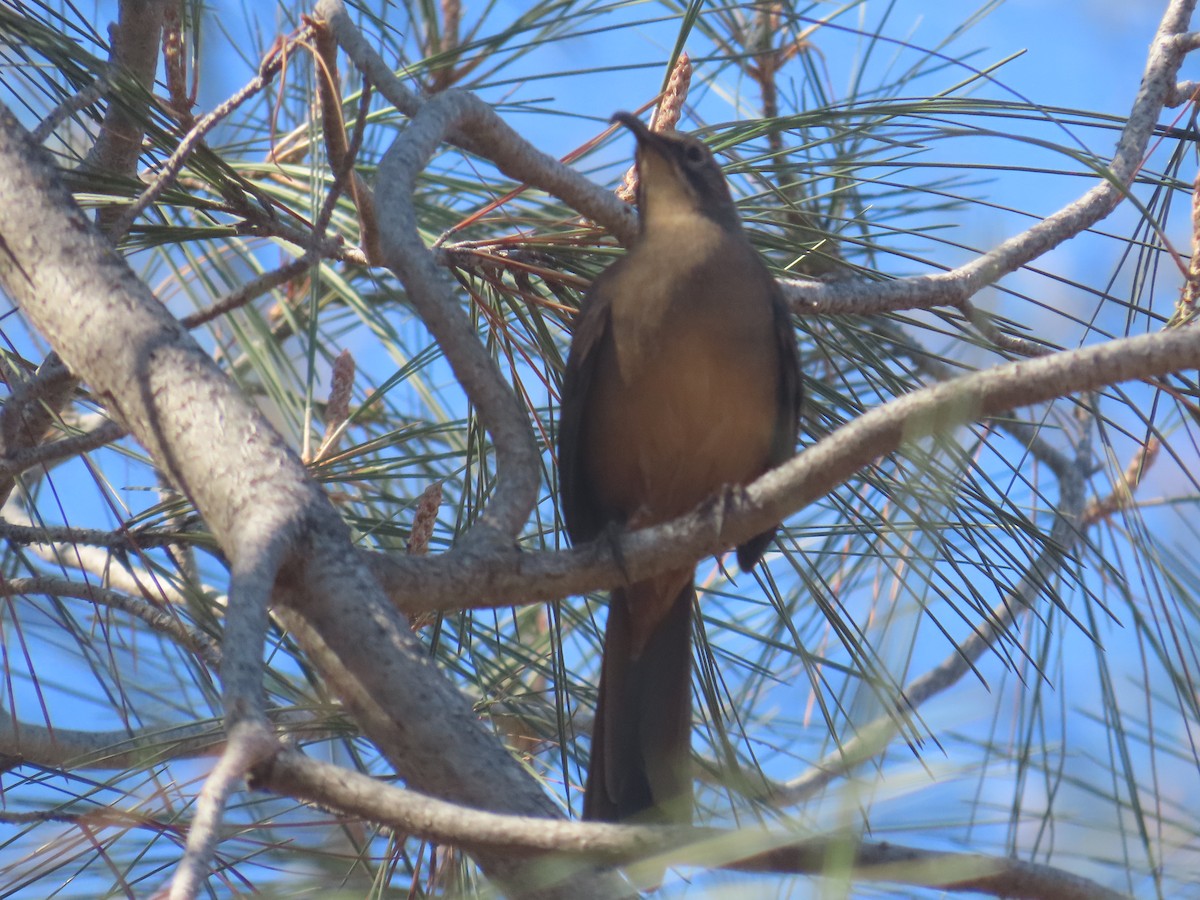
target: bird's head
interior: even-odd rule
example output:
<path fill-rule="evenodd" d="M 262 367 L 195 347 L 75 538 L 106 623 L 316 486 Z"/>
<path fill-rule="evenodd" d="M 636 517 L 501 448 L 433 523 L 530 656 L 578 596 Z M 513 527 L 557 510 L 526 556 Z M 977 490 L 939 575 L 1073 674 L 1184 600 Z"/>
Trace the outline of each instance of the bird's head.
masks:
<path fill-rule="evenodd" d="M 637 141 L 638 205 L 643 227 L 675 217 L 701 215 L 728 229 L 740 229 L 740 221 L 724 175 L 707 146 L 697 138 L 676 132 L 653 132 L 635 116 L 626 112 L 618 112 L 611 119 L 632 131 Z"/>

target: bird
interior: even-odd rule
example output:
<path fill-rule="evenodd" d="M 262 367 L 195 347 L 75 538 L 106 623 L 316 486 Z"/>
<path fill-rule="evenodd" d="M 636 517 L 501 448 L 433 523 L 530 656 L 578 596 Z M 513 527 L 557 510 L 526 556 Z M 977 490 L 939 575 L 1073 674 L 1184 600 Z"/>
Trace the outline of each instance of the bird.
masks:
<path fill-rule="evenodd" d="M 802 398 L 799 353 L 789 311 L 776 282 L 747 237 L 724 174 L 705 142 L 685 133 L 652 131 L 633 114 L 620 112 L 612 117 L 636 138 L 638 233 L 625 254 L 603 271 L 587 290 L 576 318 L 563 378 L 557 439 L 559 500 L 564 527 L 573 545 L 670 520 L 692 510 L 724 491 L 745 485 L 794 455 Z M 583 811 L 585 820 L 689 825 L 693 817 L 691 645 L 695 564 L 615 587 L 610 594 Z M 760 559 L 777 531 L 774 527 L 737 547 L 738 568 L 748 572 Z"/>

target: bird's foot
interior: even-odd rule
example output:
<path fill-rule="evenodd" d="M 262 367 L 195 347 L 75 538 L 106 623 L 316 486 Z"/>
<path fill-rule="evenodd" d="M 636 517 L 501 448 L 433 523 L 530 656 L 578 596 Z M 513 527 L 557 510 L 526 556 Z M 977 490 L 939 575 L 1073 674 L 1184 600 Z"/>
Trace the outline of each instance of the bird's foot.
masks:
<path fill-rule="evenodd" d="M 748 493 L 745 487 L 739 484 L 725 484 L 712 499 L 717 538 L 723 548 L 728 547 L 730 543 L 724 536 L 724 529 L 725 523 L 730 514 L 735 512 L 748 500 Z"/>

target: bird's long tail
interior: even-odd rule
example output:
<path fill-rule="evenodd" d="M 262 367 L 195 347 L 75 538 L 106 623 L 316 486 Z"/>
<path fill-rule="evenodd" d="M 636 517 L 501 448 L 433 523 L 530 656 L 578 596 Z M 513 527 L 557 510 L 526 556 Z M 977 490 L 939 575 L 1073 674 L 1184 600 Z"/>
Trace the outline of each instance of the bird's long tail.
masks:
<path fill-rule="evenodd" d="M 691 684 L 691 619 L 694 596 L 694 583 L 690 576 L 669 605 L 665 597 L 643 596 L 661 589 L 662 583 L 642 582 L 613 591 L 606 628 L 599 693 L 584 802 L 584 819 L 619 821 L 635 818 L 646 823 L 691 823 L 693 800 L 691 756 L 692 699 Z M 637 634 L 640 618 L 630 610 L 665 609 L 665 613 L 644 637 Z"/>

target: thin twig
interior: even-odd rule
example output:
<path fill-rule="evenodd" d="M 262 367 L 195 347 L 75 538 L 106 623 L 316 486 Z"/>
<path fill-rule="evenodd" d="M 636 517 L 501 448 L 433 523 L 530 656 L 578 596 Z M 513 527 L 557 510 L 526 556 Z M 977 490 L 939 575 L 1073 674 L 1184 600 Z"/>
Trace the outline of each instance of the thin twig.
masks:
<path fill-rule="evenodd" d="M 964 315 L 977 331 L 997 349 L 1016 355 L 1030 357 L 1043 356 L 1055 351 L 1044 344 L 1006 334 L 997 327 L 990 317 L 981 311 L 969 300 L 965 300 L 959 305 Z"/>
<path fill-rule="evenodd" d="M 24 468 L 15 468 L 20 464 L 40 455 L 40 445 L 74 390 L 76 382 L 56 354 L 51 353 L 35 373 L 27 378 L 22 377 L 14 367 L 4 376 L 12 388 L 9 398 L 0 409 L 0 461 L 7 463 L 8 472 L 0 476 L 0 507 L 7 501 L 15 485 L 15 476 Z"/>
<path fill-rule="evenodd" d="M 1093 524 L 1133 505 L 1135 493 L 1145 475 L 1157 460 L 1162 445 L 1158 438 L 1151 437 L 1145 444 L 1137 449 L 1109 494 L 1104 497 L 1093 498 L 1082 512 L 1082 522 L 1085 527 Z"/>
<path fill-rule="evenodd" d="M 371 188 L 354 167 L 365 133 L 372 91 L 370 79 L 364 75 L 354 133 L 348 144 L 345 131 L 336 56 L 337 44 L 325 21 L 313 20 L 318 70 L 317 87 L 326 151 L 335 178 L 314 230 L 318 234 L 323 234 L 337 197 L 347 185 L 358 216 L 361 246 L 366 257 L 373 264 L 380 264 L 381 258 L 374 194 Z"/>
<path fill-rule="evenodd" d="M 1172 325 L 1187 323 L 1195 316 L 1198 303 L 1200 303 L 1200 169 L 1198 169 L 1192 187 L 1191 220 L 1191 255 L 1180 299 L 1171 321 Z"/>
<path fill-rule="evenodd" d="M 99 768 L 114 770 L 134 770 L 169 759 L 182 759 L 213 755 L 224 743 L 225 737 L 216 721 L 196 722 L 181 726 L 148 727 L 140 730 L 87 731 L 58 727 L 49 727 L 15 719 L 6 710 L 0 709 L 0 753 L 49 769 L 69 767 L 72 771 Z"/>
<path fill-rule="evenodd" d="M 111 420 L 107 420 L 93 430 L 29 448 L 6 454 L 0 461 L 0 479 L 9 479 L 34 466 L 49 468 L 63 461 L 103 447 L 125 436 L 127 432 L 121 425 Z"/>
<path fill-rule="evenodd" d="M 31 133 L 32 139 L 39 144 L 45 142 L 63 122 L 84 108 L 95 103 L 112 87 L 111 70 L 107 70 L 88 86 L 87 86 L 59 104 L 47 114 Z"/>
<path fill-rule="evenodd" d="M 128 534 L 86 529 L 73 529 L 51 526 L 34 526 L 15 497 L 3 507 L 4 521 L 0 534 L 25 544 L 32 554 L 54 565 L 77 569 L 95 576 L 104 587 L 147 598 L 166 605 L 185 604 L 187 600 L 185 594 L 150 568 L 139 569 L 130 565 L 123 551 L 130 550 L 139 553 L 142 546 Z M 154 546 L 163 546 L 171 541 L 161 544 L 151 536 L 148 543 Z M 180 540 L 177 533 L 171 540 Z"/>
<path fill-rule="evenodd" d="M 171 900 L 193 900 L 200 892 L 207 878 L 219 839 L 224 810 L 229 798 L 243 783 L 247 772 L 274 753 L 279 746 L 270 731 L 258 722 L 242 720 L 229 731 L 228 742 L 220 759 L 208 777 L 195 803 L 195 813 L 189 829 L 185 852 L 173 875 L 168 896 Z"/>
<path fill-rule="evenodd" d="M 44 576 L 29 578 L 11 578 L 0 581 L 0 596 L 14 596 L 36 594 L 80 599 L 123 612 L 140 620 L 154 632 L 163 635 L 199 658 L 207 665 L 214 668 L 220 664 L 221 654 L 215 642 L 205 634 L 189 626 L 175 615 L 140 598 L 85 582 L 77 582 Z"/>
<path fill-rule="evenodd" d="M 317 255 L 311 251 L 306 251 L 302 256 L 239 287 L 205 309 L 184 317 L 180 320 L 182 325 L 189 330 L 198 327 L 241 307 L 268 292 L 292 280 L 310 269 Z"/>
<path fill-rule="evenodd" d="M 246 101 L 266 88 L 282 68 L 289 45 L 305 39 L 310 29 L 302 29 L 290 41 L 272 49 L 261 63 L 257 74 L 252 80 L 198 120 L 181 140 L 177 148 L 163 164 L 151 184 L 105 230 L 112 238 L 126 233 L 133 223 L 165 190 L 171 186 L 193 152 L 209 131 Z"/>
<path fill-rule="evenodd" d="M 872 315 L 891 311 L 948 306 L 958 307 L 983 288 L 1036 259 L 1105 218 L 1127 197 L 1129 188 L 1140 169 L 1162 108 L 1177 96 L 1176 76 L 1187 53 L 1194 49 L 1195 41 L 1186 31 L 1196 0 L 1172 0 L 1162 19 L 1150 51 L 1140 86 L 1108 169 L 1097 169 L 1098 183 L 1073 202 L 969 262 L 948 272 L 882 282 L 842 281 L 825 283 L 813 281 L 780 281 L 784 294 L 799 314 Z"/>
<path fill-rule="evenodd" d="M 207 779 L 196 802 L 196 812 L 188 836 L 185 852 L 174 874 L 169 895 L 172 900 L 191 900 L 198 894 L 211 868 L 228 799 L 242 783 L 250 770 L 275 753 L 279 746 L 269 725 L 263 694 L 264 664 L 262 651 L 268 626 L 268 605 L 280 567 L 294 544 L 293 530 L 285 525 L 262 535 L 260 545 L 243 547 L 233 564 L 220 671 L 228 741 L 216 766 Z"/>
<path fill-rule="evenodd" d="M 16 545 L 53 544 L 85 545 L 125 551 L 135 549 L 167 547 L 180 542 L 182 534 L 175 530 L 139 530 L 135 531 L 96 529 L 61 526 L 19 524 L 7 521 L 0 521 L 0 537 Z"/>
<path fill-rule="evenodd" d="M 350 404 L 354 383 L 356 368 L 355 360 L 349 350 L 343 350 L 335 359 L 332 367 L 330 393 L 326 406 L 325 421 L 325 428 L 321 443 L 313 457 L 314 461 L 320 461 L 331 455 L 336 448 L 350 414 Z"/>
<path fill-rule="evenodd" d="M 0 823 L 11 825 L 27 825 L 51 822 L 94 827 L 115 827 L 123 829 L 148 828 L 157 834 L 168 833 L 181 834 L 183 830 L 180 825 L 148 814 L 94 806 L 83 812 L 69 812 L 59 809 L 24 812 L 5 811 L 0 813 Z"/>

